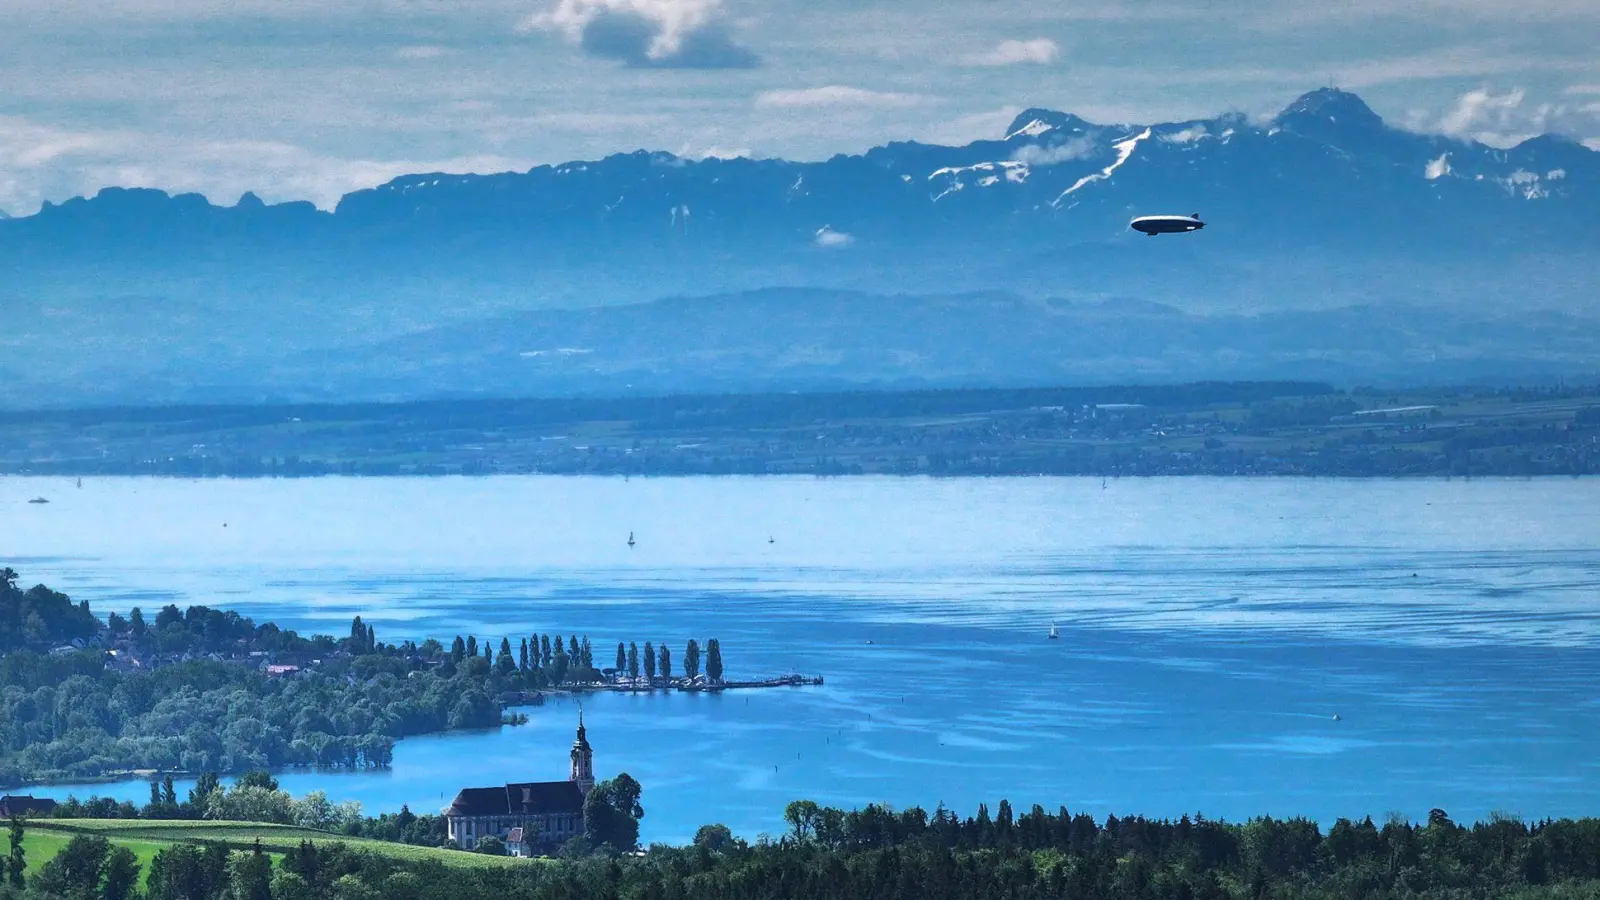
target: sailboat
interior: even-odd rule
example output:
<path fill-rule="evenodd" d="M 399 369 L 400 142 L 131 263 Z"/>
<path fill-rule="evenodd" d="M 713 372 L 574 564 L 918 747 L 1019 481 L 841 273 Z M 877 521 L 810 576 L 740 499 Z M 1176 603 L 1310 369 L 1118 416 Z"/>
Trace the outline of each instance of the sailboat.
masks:
<path fill-rule="evenodd" d="M 630 531 L 629 537 L 627 543 L 628 546 L 631 547 L 635 546 L 635 542 L 634 533 Z"/>
<path fill-rule="evenodd" d="M 1049 630 L 1048 639 L 1055 640 L 1059 638 L 1058 630 L 1056 624 L 1052 623 Z"/>

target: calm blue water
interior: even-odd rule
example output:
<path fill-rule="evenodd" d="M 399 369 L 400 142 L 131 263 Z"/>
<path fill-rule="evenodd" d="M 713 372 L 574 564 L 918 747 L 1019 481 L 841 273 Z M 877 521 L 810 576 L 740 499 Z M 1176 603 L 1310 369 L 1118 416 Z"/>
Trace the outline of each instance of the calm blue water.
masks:
<path fill-rule="evenodd" d="M 587 632 L 602 651 L 620 640 L 667 640 L 679 658 L 686 638 L 720 637 L 731 674 L 824 673 L 826 687 L 693 696 L 593 696 L 584 706 L 600 775 L 627 770 L 645 785 L 645 840 L 683 840 L 709 820 L 749 835 L 779 831 L 786 801 L 947 805 L 969 813 L 981 799 L 1104 813 L 1354 816 L 1444 808 L 1459 820 L 1504 810 L 1529 816 L 1599 814 L 1600 660 L 1600 480 L 1383 481 L 1196 479 L 1100 480 L 740 479 L 523 479 L 351 479 L 219 481 L 0 479 L 0 561 L 107 611 L 174 602 L 220 605 L 297 628 L 343 633 L 353 614 L 376 624 L 380 639 Z M 559 702 L 536 711 L 528 727 L 402 741 L 388 774 L 287 773 L 281 780 L 295 794 L 318 788 L 377 810 L 439 808 L 462 786 L 564 777 L 576 708 Z M 48 793 L 148 798 L 147 785 L 49 786 Z"/>

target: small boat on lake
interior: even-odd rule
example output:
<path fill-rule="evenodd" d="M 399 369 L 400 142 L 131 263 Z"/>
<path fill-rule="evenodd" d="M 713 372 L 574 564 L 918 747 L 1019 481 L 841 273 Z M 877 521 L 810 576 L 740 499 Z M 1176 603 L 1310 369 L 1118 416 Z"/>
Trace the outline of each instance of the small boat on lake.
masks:
<path fill-rule="evenodd" d="M 630 531 L 627 543 L 628 546 L 631 547 L 635 546 L 635 542 L 634 533 Z"/>
<path fill-rule="evenodd" d="M 47 504 L 51 501 L 43 497 L 35 497 L 26 502 L 30 504 Z"/>
<path fill-rule="evenodd" d="M 1053 640 L 1057 640 L 1059 636 L 1057 627 L 1055 623 L 1052 623 L 1049 630 L 1048 639 Z"/>

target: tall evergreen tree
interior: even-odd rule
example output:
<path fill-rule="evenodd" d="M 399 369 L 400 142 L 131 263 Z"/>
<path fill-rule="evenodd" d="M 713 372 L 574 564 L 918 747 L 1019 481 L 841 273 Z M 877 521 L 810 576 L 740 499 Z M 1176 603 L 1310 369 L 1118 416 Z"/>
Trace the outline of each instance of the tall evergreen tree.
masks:
<path fill-rule="evenodd" d="M 478 654 L 478 643 L 475 636 L 469 636 L 466 638 L 465 651 L 465 657 L 476 657 Z"/>
<path fill-rule="evenodd" d="M 450 658 L 453 662 L 458 664 L 465 658 L 466 652 L 466 646 L 461 636 L 457 635 L 453 641 L 450 653 Z"/>
<path fill-rule="evenodd" d="M 639 676 L 639 661 L 637 645 L 631 641 L 629 644 L 627 661 L 629 677 L 636 680 Z"/>
<path fill-rule="evenodd" d="M 643 656 L 643 666 L 647 680 L 652 682 L 655 680 L 657 659 L 655 655 L 653 644 L 647 641 L 644 647 Z"/>
<path fill-rule="evenodd" d="M 361 618 L 358 614 L 352 621 L 348 646 L 352 654 L 360 654 L 365 652 L 367 639 L 366 629 Z"/>
<path fill-rule="evenodd" d="M 551 642 L 549 634 L 546 634 L 541 637 L 541 651 L 542 665 L 546 667 L 550 666 L 552 662 Z"/>
<path fill-rule="evenodd" d="M 620 672 L 625 670 L 627 665 L 626 658 L 626 648 L 624 643 L 619 641 L 617 647 L 616 660 L 616 664 L 615 668 Z"/>
<path fill-rule="evenodd" d="M 24 887 L 27 864 L 24 845 L 25 831 L 20 818 L 13 816 L 10 820 L 9 841 L 10 847 L 8 861 L 8 880 L 11 885 L 19 890 Z"/>
<path fill-rule="evenodd" d="M 659 657 L 657 669 L 662 679 L 669 680 L 672 678 L 672 670 L 671 655 L 667 645 L 664 643 L 658 650 Z"/>
<path fill-rule="evenodd" d="M 134 607 L 131 611 L 129 617 L 129 632 L 134 639 L 137 640 L 144 638 L 147 632 L 147 628 L 142 611 L 139 607 Z"/>
<path fill-rule="evenodd" d="M 574 660 L 580 658 L 580 649 L 577 636 L 575 634 L 569 637 L 568 650 L 568 657 Z"/>
<path fill-rule="evenodd" d="M 706 652 L 705 668 L 707 677 L 713 682 L 722 682 L 724 673 L 723 662 L 719 639 L 713 638 L 708 641 Z"/>
<path fill-rule="evenodd" d="M 688 678 L 693 679 L 698 677 L 700 673 L 701 651 L 696 640 L 690 639 L 687 644 L 684 660 L 685 673 Z"/>
<path fill-rule="evenodd" d="M 519 651 L 519 671 L 525 675 L 529 669 L 529 661 L 528 642 L 526 637 L 521 639 Z"/>

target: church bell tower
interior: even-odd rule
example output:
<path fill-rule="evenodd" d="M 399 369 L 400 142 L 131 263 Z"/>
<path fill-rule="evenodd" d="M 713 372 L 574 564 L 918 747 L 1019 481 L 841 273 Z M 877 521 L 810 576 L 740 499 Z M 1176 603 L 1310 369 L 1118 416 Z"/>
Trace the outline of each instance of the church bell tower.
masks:
<path fill-rule="evenodd" d="M 595 785 L 593 770 L 593 753 L 588 741 L 580 707 L 579 721 L 575 738 L 570 755 L 571 761 L 570 780 L 577 784 L 581 793 L 586 797 Z"/>

